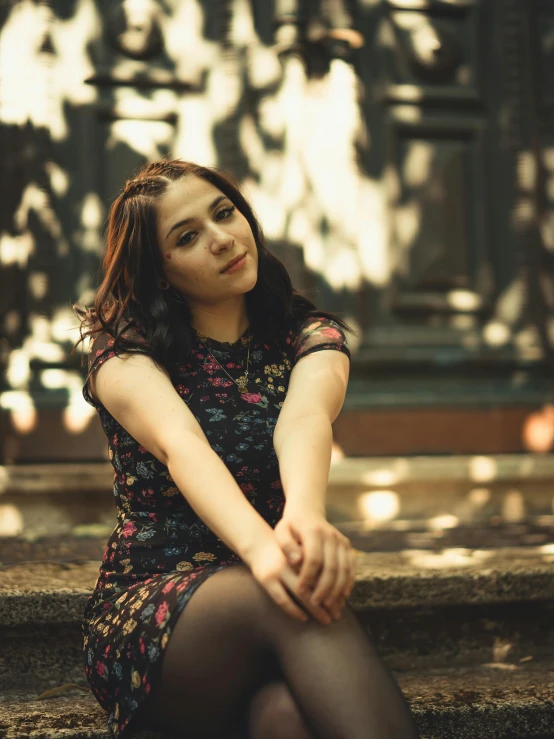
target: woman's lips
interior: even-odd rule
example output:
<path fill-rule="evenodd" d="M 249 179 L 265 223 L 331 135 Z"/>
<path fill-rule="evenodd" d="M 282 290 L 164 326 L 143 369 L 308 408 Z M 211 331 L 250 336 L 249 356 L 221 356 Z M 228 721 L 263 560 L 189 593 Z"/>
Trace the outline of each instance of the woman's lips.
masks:
<path fill-rule="evenodd" d="M 240 269 L 244 264 L 246 260 L 246 253 L 240 260 L 236 262 L 230 267 L 225 270 L 222 271 L 222 274 L 228 274 L 233 272 L 236 270 Z"/>

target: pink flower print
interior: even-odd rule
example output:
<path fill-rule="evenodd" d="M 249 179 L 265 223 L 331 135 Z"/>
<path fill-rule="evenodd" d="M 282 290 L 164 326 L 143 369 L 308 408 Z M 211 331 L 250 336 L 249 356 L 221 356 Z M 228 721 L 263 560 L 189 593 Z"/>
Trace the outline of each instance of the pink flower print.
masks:
<path fill-rule="evenodd" d="M 111 647 L 111 645 L 107 645 L 104 651 L 105 656 L 107 656 L 109 654 Z"/>
<path fill-rule="evenodd" d="M 151 689 L 151 685 L 148 683 L 146 683 L 145 688 L 145 692 L 147 696 L 149 694 Z"/>
<path fill-rule="evenodd" d="M 142 637 L 140 638 L 139 639 L 139 645 L 141 654 L 144 654 L 146 649 L 146 646 L 143 641 Z"/>
<path fill-rule="evenodd" d="M 270 487 L 273 489 L 282 489 L 282 481 L 279 479 L 270 484 Z"/>
<path fill-rule="evenodd" d="M 249 482 L 250 483 L 245 483 L 240 485 L 240 489 L 247 495 L 252 492 L 254 491 L 254 486 Z"/>
<path fill-rule="evenodd" d="M 257 403 L 261 402 L 262 398 L 262 395 L 258 393 L 246 393 L 241 395 L 241 398 L 247 402 L 252 403 Z"/>
<path fill-rule="evenodd" d="M 137 531 L 137 527 L 130 521 L 129 521 L 124 524 L 121 534 L 121 535 L 126 538 L 131 536 Z"/>
<path fill-rule="evenodd" d="M 104 676 L 105 668 L 105 664 L 99 661 L 98 661 L 96 665 L 96 670 L 99 676 L 103 677 Z"/>
<path fill-rule="evenodd" d="M 334 328 L 328 327 L 326 328 L 325 328 L 320 331 L 320 335 L 327 337 L 331 339 L 338 339 L 342 338 L 341 333 L 336 329 Z"/>
<path fill-rule="evenodd" d="M 162 624 L 166 617 L 168 610 L 168 603 L 164 600 L 159 606 L 156 612 L 155 616 L 155 620 L 158 626 Z"/>
<path fill-rule="evenodd" d="M 175 586 L 175 584 L 173 581 L 169 581 L 164 587 L 161 592 L 165 594 L 171 591 Z"/>

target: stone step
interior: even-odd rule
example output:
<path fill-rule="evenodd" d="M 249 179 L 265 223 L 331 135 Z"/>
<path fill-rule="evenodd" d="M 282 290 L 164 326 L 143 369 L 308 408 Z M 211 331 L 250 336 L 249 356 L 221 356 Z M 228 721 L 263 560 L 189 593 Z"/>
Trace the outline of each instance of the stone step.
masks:
<path fill-rule="evenodd" d="M 449 550 L 434 552 L 412 550 L 386 553 L 357 552 L 357 580 L 348 602 L 392 669 L 402 670 L 488 664 L 514 669 L 531 662 L 554 657 L 554 552 L 549 547 L 498 550 Z M 83 679 L 80 625 L 86 602 L 94 586 L 100 564 L 97 560 L 85 562 L 23 562 L 0 566 L 0 690 L 27 688 L 46 689 Z"/>
<path fill-rule="evenodd" d="M 475 525 L 510 526 L 524 525 L 544 541 L 554 541 L 554 455 L 522 455 L 346 458 L 335 448 L 330 469 L 327 504 L 328 519 L 335 524 L 343 523 L 376 531 L 405 532 L 439 532 L 452 529 L 460 531 L 459 539 Z M 7 465 L 0 468 L 0 537 L 33 537 L 69 534 L 94 525 L 108 531 L 115 525 L 116 512 L 112 492 L 114 470 L 110 462 L 86 463 Z"/>
<path fill-rule="evenodd" d="M 403 672 L 393 671 L 413 714 L 421 739 L 497 739 L 504 736 L 513 739 L 554 739 L 554 663 L 544 661 L 540 663 L 530 663 L 503 669 L 485 666 L 458 667 Z M 69 686 L 65 694 L 39 699 L 33 691 L 5 692 L 0 696 L 0 735 L 5 739 L 110 739 L 106 721 L 107 715 L 89 691 Z M 156 732 L 143 730 L 132 734 L 141 739 L 174 739 Z M 228 734 L 220 739 L 247 739 Z"/>
<path fill-rule="evenodd" d="M 481 549 L 554 545 L 554 527 L 535 525 L 528 523 L 511 524 L 507 523 L 459 525 L 451 528 L 435 528 L 428 526 L 400 526 L 398 521 L 389 528 L 368 528 L 361 522 L 334 522 L 335 527 L 346 535 L 357 550 L 371 552 L 389 552 L 407 550 L 441 551 L 445 549 Z M 43 561 L 47 560 L 75 562 L 101 559 L 108 539 L 115 524 L 112 520 L 109 525 L 95 523 L 76 526 L 66 533 L 50 534 L 40 534 L 31 529 L 18 536 L 0 537 L 0 565 L 24 561 Z"/>
<path fill-rule="evenodd" d="M 407 457 L 375 458 L 344 458 L 331 465 L 327 500 L 329 511 L 337 521 L 363 522 L 367 528 L 428 528 L 439 530 L 488 522 L 494 525 L 503 523 L 510 524 L 526 522 L 545 527 L 554 528 L 554 511 L 552 493 L 554 485 L 554 455 L 524 455 Z"/>

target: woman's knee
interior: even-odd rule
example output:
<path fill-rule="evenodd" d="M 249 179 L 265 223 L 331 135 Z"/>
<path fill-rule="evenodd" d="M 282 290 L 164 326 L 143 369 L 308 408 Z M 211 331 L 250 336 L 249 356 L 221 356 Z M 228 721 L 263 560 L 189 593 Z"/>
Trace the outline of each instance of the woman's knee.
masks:
<path fill-rule="evenodd" d="M 277 680 L 266 684 L 257 691 L 250 703 L 247 719 L 250 739 L 310 739 L 314 739 L 315 735 L 311 730 L 287 684 L 284 680 Z"/>

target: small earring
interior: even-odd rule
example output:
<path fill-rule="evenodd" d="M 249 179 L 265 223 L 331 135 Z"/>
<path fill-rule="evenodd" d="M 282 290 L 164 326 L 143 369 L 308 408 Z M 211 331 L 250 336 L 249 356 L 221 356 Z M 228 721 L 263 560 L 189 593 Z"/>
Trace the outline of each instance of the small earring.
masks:
<path fill-rule="evenodd" d="M 163 280 L 159 280 L 158 283 L 159 287 L 163 290 L 167 290 L 169 288 L 169 284 L 166 280 L 162 279 Z"/>

